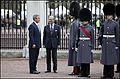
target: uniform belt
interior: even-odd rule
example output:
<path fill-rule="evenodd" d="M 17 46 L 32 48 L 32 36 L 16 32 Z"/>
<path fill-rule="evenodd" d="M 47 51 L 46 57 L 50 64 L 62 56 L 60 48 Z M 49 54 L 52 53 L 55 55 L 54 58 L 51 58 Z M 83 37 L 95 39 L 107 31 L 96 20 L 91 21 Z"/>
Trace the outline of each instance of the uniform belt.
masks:
<path fill-rule="evenodd" d="M 90 38 L 85 37 L 81 37 L 78 39 L 83 40 L 90 40 Z"/>
<path fill-rule="evenodd" d="M 110 38 L 114 38 L 116 36 L 114 35 L 103 35 L 103 37 Z"/>

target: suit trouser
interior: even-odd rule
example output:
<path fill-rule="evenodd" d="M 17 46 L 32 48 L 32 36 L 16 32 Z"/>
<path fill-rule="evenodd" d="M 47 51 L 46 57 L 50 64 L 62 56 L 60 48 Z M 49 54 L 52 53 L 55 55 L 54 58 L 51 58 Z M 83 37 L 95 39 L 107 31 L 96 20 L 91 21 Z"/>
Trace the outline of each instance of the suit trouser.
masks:
<path fill-rule="evenodd" d="M 29 64 L 30 72 L 36 71 L 37 60 L 38 58 L 39 52 L 39 48 L 29 48 Z"/>
<path fill-rule="evenodd" d="M 104 77 L 109 77 L 107 78 L 112 77 L 114 76 L 114 65 L 104 65 L 103 73 Z"/>
<path fill-rule="evenodd" d="M 119 71 L 120 73 L 120 63 L 118 63 L 117 66 L 117 71 Z"/>
<path fill-rule="evenodd" d="M 51 52 L 52 54 L 53 67 L 53 70 L 57 70 L 57 48 L 46 48 L 47 56 L 47 61 L 46 59 L 47 63 L 47 70 L 50 71 L 51 71 Z"/>
<path fill-rule="evenodd" d="M 90 64 L 88 63 L 81 63 L 81 75 L 85 76 L 89 76 L 90 74 Z"/>

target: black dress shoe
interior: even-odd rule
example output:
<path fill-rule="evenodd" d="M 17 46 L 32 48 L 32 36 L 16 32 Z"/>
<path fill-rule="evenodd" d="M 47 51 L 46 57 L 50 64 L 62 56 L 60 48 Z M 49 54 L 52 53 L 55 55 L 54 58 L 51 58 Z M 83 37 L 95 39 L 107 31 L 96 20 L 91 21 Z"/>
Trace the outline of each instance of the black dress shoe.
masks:
<path fill-rule="evenodd" d="M 56 69 L 55 71 L 54 69 L 54 73 L 57 73 Z"/>
<path fill-rule="evenodd" d="M 86 77 L 90 78 L 90 76 L 88 75 L 80 75 L 82 74 L 78 75 L 78 77 Z"/>
<path fill-rule="evenodd" d="M 45 73 L 50 73 L 52 71 L 45 71 Z"/>
<path fill-rule="evenodd" d="M 110 78 L 113 79 L 117 79 L 114 77 Z"/>
<path fill-rule="evenodd" d="M 39 74 L 41 72 L 35 71 L 31 72 L 29 73 L 31 74 Z"/>
<path fill-rule="evenodd" d="M 103 76 L 99 79 L 105 79 L 107 77 Z"/>

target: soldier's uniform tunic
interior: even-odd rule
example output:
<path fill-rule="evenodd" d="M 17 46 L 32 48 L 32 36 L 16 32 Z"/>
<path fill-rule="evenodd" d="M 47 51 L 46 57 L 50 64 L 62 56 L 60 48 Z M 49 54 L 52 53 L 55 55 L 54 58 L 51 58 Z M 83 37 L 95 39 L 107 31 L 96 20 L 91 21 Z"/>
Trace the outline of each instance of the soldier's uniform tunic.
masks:
<path fill-rule="evenodd" d="M 77 62 L 76 64 L 77 53 L 75 53 L 75 44 L 76 40 L 75 38 L 77 31 L 78 26 L 79 28 L 79 20 L 75 19 L 72 23 L 70 28 L 70 32 L 69 43 L 69 51 L 68 62 L 68 66 L 78 66 Z M 73 47 L 74 49 L 72 49 Z"/>

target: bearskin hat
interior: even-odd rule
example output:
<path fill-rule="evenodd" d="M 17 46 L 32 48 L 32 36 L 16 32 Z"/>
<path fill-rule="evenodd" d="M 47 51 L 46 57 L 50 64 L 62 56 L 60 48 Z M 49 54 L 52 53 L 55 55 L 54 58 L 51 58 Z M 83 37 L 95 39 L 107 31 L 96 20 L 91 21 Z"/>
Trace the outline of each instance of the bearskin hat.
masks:
<path fill-rule="evenodd" d="M 116 7 L 116 16 L 119 17 L 120 17 L 120 5 L 119 3 Z"/>
<path fill-rule="evenodd" d="M 104 5 L 103 9 L 104 15 L 114 15 L 115 13 L 115 6 L 113 4 L 109 3 L 108 3 Z"/>
<path fill-rule="evenodd" d="M 70 5 L 70 15 L 75 17 L 77 19 L 79 16 L 80 7 L 78 2 L 72 2 Z"/>
<path fill-rule="evenodd" d="M 80 10 L 80 14 L 79 17 L 80 15 L 80 20 L 83 21 L 90 21 L 92 18 L 92 14 L 90 10 L 86 8 L 84 8 Z"/>

